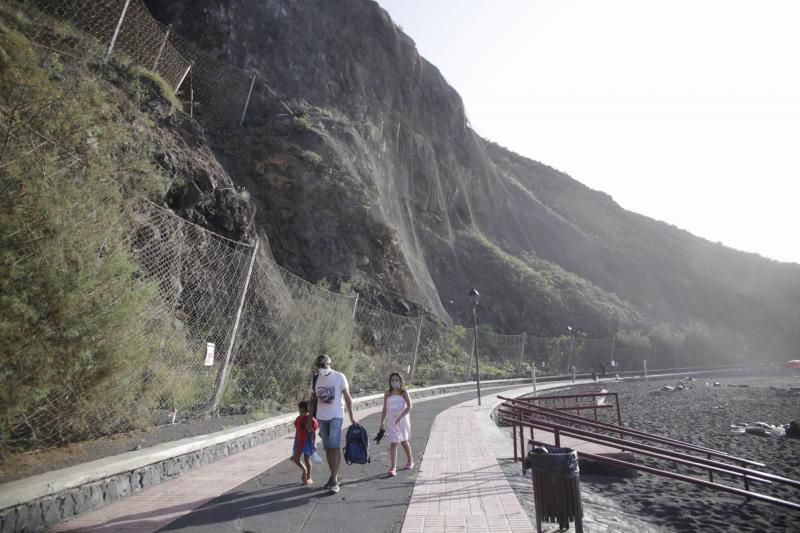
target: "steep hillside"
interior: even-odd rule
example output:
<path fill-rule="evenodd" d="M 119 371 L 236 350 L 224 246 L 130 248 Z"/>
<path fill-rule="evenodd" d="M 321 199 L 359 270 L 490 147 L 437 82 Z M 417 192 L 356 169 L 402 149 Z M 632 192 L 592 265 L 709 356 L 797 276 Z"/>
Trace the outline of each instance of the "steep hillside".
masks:
<path fill-rule="evenodd" d="M 384 10 L 371 0 L 330 0 L 284 1 L 205 0 L 164 2 L 148 1 L 156 17 L 175 26 L 176 31 L 224 61 L 264 72 L 277 92 L 291 100 L 292 116 L 278 106 L 265 105 L 250 115 L 243 129 L 209 128 L 214 151 L 231 175 L 251 192 L 258 208 L 256 222 L 269 236 L 277 261 L 308 279 L 349 280 L 367 297 L 407 310 L 413 300 L 442 318 L 464 323 L 470 315 L 464 295 L 474 285 L 484 294 L 482 317 L 500 331 L 560 336 L 569 324 L 590 335 L 611 335 L 618 327 L 647 331 L 655 322 L 697 323 L 724 340 L 726 350 L 758 345 L 759 355 L 784 357 L 796 346 L 800 312 L 800 267 L 726 249 L 668 225 L 621 209 L 608 195 L 589 189 L 563 173 L 482 140 L 469 126 L 461 99 L 436 68 L 419 55 L 412 40 L 398 29 Z"/>

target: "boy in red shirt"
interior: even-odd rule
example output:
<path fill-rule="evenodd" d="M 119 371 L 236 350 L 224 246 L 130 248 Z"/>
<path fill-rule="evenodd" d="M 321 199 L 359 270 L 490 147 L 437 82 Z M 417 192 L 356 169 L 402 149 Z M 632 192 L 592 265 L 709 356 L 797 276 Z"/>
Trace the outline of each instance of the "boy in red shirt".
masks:
<path fill-rule="evenodd" d="M 310 458 L 316 451 L 315 446 L 316 432 L 319 427 L 318 421 L 313 417 L 310 417 L 308 410 L 308 403 L 305 401 L 300 401 L 298 405 L 299 414 L 294 423 L 296 432 L 293 449 L 292 461 L 300 467 L 302 471 L 301 482 L 305 485 L 310 485 L 314 483 L 311 478 L 312 466 Z M 309 418 L 311 418 L 313 430 L 309 431 L 306 426 Z M 303 456 L 303 462 L 299 459 Z"/>

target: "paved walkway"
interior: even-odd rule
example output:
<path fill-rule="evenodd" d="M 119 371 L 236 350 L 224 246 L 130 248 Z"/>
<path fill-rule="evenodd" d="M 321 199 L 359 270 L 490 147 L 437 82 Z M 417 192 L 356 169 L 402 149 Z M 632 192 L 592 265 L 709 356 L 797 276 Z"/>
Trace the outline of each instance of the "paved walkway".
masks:
<path fill-rule="evenodd" d="M 495 532 L 533 531 L 529 515 L 520 505 L 497 459 L 512 456 L 510 437 L 489 419 L 489 410 L 497 403 L 496 394 L 521 395 L 531 388 L 505 387 L 484 391 L 484 406 L 478 408 L 472 391 L 416 400 L 412 416 L 412 445 L 419 468 L 409 472 L 400 472 L 396 478 L 388 477 L 388 443 L 371 447 L 372 462 L 366 465 L 342 465 L 342 491 L 332 497 L 320 488 L 327 476 L 327 465 L 316 465 L 314 477 L 317 486 L 306 487 L 299 484 L 299 469 L 287 460 L 294 436 L 283 437 L 222 460 L 59 525 L 52 531 L 175 531 L 240 532 L 244 531 L 319 532 L 362 530 L 373 532 Z M 374 434 L 377 430 L 380 408 L 356 411 L 356 418 Z M 405 463 L 403 451 L 399 450 L 398 464 Z M 564 384 L 548 384 L 549 389 Z"/>
<path fill-rule="evenodd" d="M 481 417 L 489 418 L 490 406 L 496 403 L 490 397 L 481 409 L 473 399 L 446 410 L 434 422 L 427 446 L 402 529 L 403 533 L 476 532 L 496 533 L 527 532 L 533 530 L 527 515 L 519 502 L 482 431 Z M 504 449 L 511 446 L 510 439 L 505 441 Z"/>

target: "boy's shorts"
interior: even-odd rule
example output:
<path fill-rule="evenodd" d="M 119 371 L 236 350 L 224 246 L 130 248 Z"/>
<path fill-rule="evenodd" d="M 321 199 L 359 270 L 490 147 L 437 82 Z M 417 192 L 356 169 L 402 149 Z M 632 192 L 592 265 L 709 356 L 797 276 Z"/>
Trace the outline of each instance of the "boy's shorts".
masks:
<path fill-rule="evenodd" d="M 319 420 L 319 434 L 322 440 L 324 449 L 331 449 L 340 448 L 343 418 L 336 418 L 329 420 Z"/>

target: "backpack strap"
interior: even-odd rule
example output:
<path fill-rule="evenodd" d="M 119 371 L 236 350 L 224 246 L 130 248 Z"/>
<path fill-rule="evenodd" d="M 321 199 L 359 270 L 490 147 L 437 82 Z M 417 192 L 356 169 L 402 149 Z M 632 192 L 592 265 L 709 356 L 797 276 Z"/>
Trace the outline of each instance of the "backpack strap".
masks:
<path fill-rule="evenodd" d="M 319 376 L 319 372 L 317 371 L 313 373 L 312 382 L 312 398 L 310 402 L 309 409 L 309 413 L 312 417 L 316 417 L 317 404 L 316 391 L 316 386 L 317 380 Z"/>

